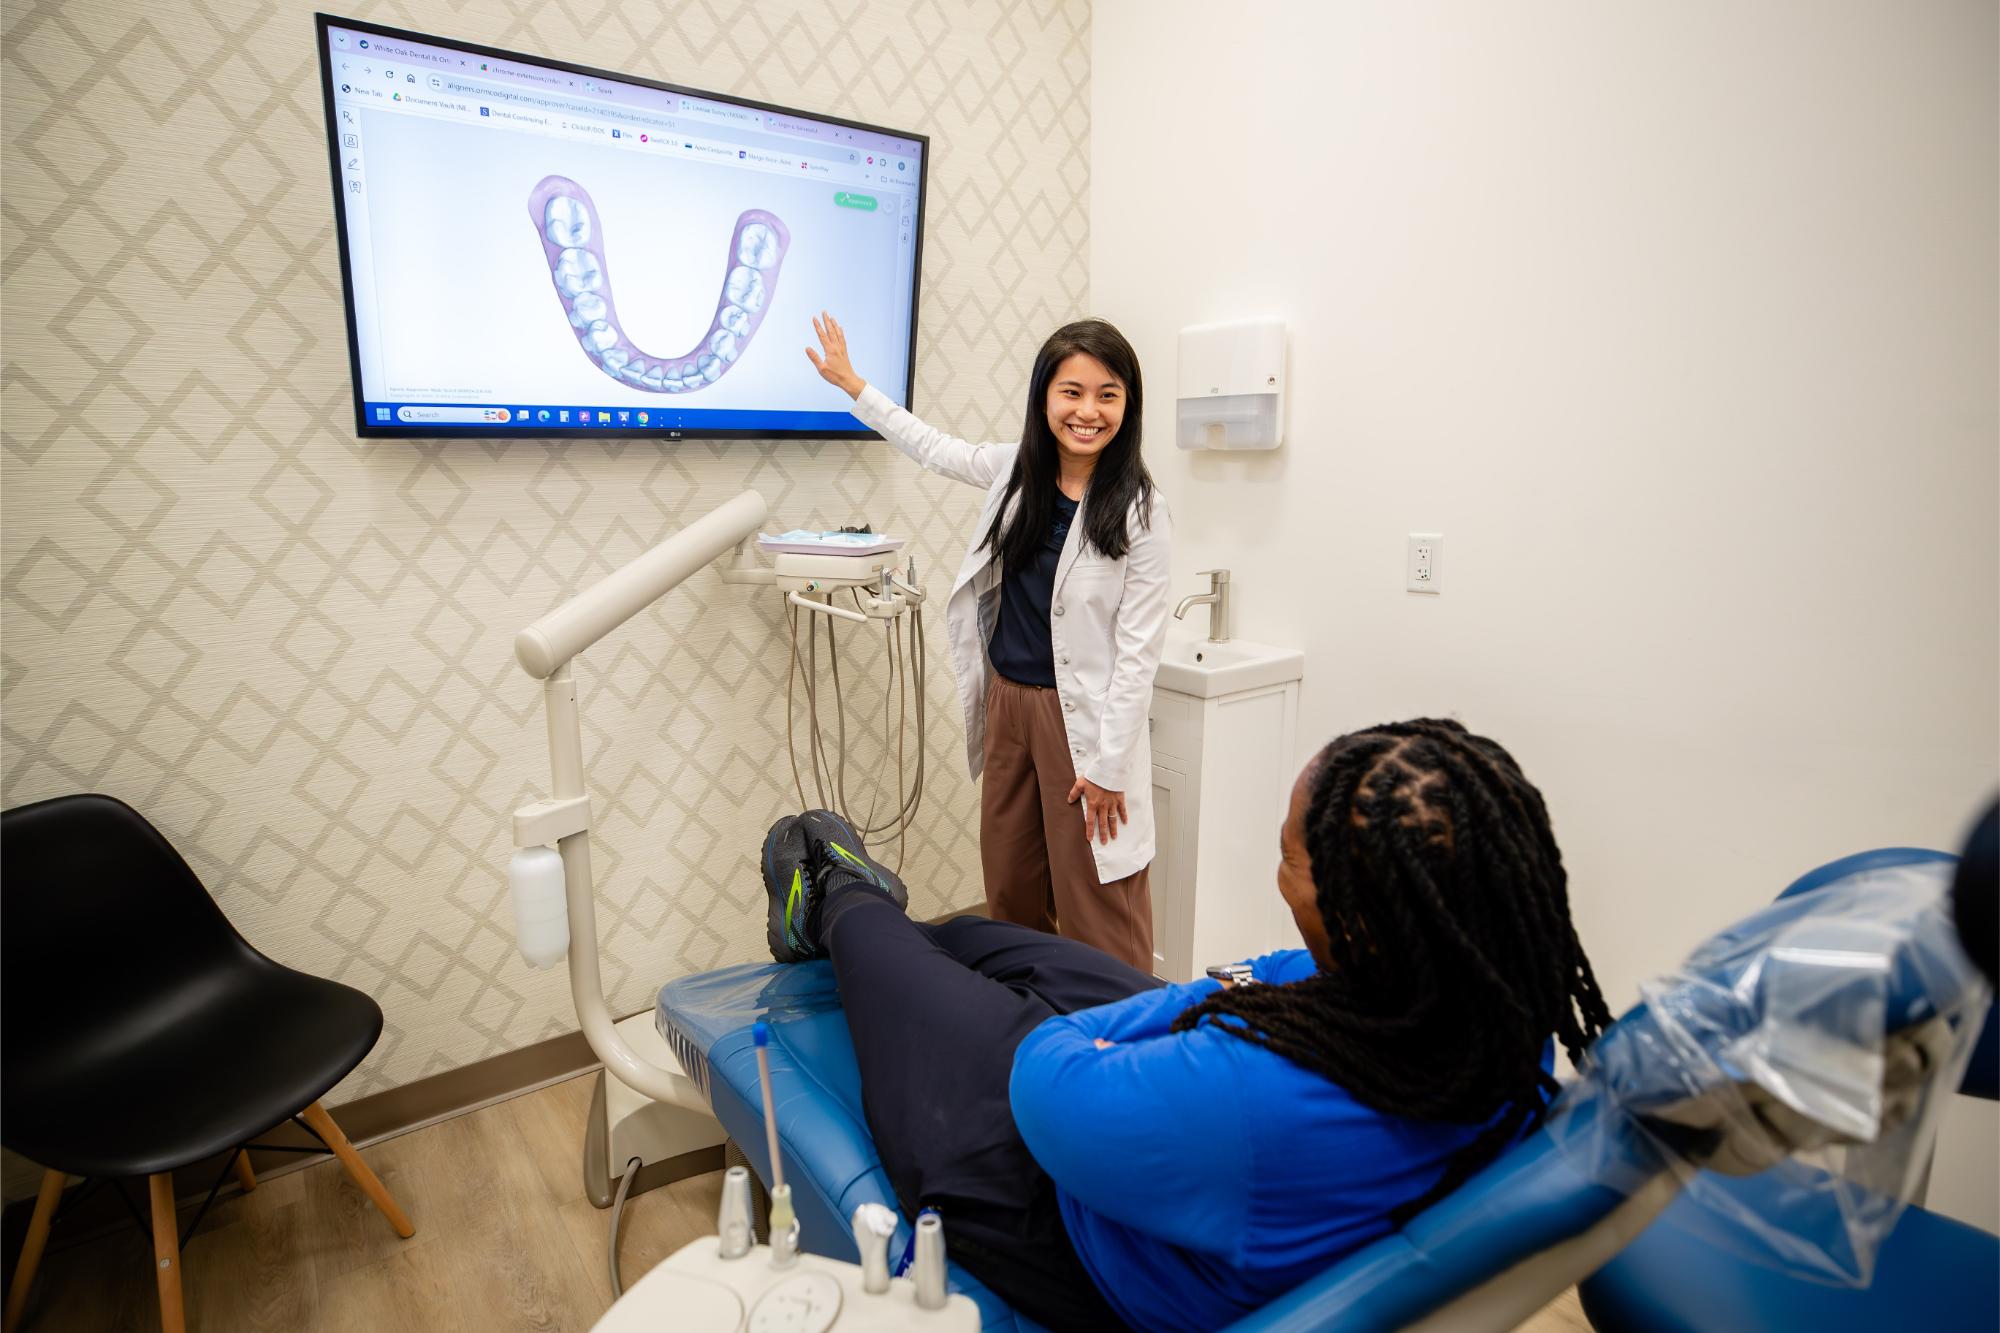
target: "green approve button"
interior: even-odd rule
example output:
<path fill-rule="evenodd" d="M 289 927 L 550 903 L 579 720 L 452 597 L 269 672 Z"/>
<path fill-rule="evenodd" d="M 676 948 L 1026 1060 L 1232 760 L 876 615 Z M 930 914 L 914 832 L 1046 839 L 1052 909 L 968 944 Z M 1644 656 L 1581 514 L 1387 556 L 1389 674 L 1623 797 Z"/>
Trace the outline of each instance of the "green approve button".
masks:
<path fill-rule="evenodd" d="M 878 205 L 875 196 L 848 192 L 836 192 L 835 199 L 837 206 L 858 209 L 864 211 L 875 211 Z"/>

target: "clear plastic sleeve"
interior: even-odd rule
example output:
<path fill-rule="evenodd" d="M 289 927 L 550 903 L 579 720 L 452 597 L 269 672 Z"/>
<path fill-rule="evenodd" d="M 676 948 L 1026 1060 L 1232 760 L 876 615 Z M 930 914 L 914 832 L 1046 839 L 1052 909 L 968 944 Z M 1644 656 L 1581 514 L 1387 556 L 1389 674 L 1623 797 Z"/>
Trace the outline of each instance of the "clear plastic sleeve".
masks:
<path fill-rule="evenodd" d="M 1689 1203 L 1676 1218 L 1718 1249 L 1790 1274 L 1836 1285 L 1866 1286 L 1878 1248 L 1921 1185 L 1944 1106 L 1963 1076 L 1991 997 L 1957 942 L 1948 900 L 1952 863 L 1933 862 L 1864 871 L 1773 904 L 1699 947 L 1676 972 L 1642 986 L 1642 1002 L 1601 1039 L 1549 1117 L 1549 1131 L 1597 1180 L 1630 1193 L 1664 1170 L 1680 1180 Z"/>

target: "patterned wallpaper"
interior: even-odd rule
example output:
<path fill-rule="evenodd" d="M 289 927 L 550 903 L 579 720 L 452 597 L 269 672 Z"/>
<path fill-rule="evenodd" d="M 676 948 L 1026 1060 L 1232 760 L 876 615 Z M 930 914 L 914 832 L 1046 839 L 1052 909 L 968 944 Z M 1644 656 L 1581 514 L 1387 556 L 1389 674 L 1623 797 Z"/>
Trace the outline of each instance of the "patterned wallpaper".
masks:
<path fill-rule="evenodd" d="M 361 1096 L 572 1029 L 565 971 L 531 972 L 514 954 L 503 873 L 511 809 L 546 792 L 548 761 L 539 690 L 511 661 L 514 630 L 743 487 L 757 487 L 785 526 L 867 520 L 905 534 L 934 588 L 956 568 L 978 495 L 918 472 L 880 443 L 358 442 L 352 434 L 349 376 L 310 5 L 292 0 L 67 0 L 10 4 L 4 18 L 4 614 L 0 794 L 8 806 L 82 789 L 118 795 L 162 827 L 249 941 L 283 962 L 365 989 L 388 1015 L 383 1041 L 334 1098 Z M 968 436 L 1009 435 L 1035 344 L 1086 298 L 1089 18 L 1086 0 L 435 1 L 358 6 L 353 16 L 929 133 L 934 155 L 916 392 L 919 412 Z M 641 1010 L 669 976 L 762 956 L 763 907 L 754 854 L 768 822 L 796 804 L 785 754 L 783 623 L 771 591 L 729 588 L 705 574 L 579 661 L 593 794 L 605 978 L 615 1011 Z M 921 826 L 908 851 L 916 913 L 977 901 L 976 826 L 938 604 L 931 623 L 929 782 Z M 849 643 L 850 733 L 880 727 L 880 639 Z M 857 772 L 877 766 L 881 749 L 856 742 Z"/>

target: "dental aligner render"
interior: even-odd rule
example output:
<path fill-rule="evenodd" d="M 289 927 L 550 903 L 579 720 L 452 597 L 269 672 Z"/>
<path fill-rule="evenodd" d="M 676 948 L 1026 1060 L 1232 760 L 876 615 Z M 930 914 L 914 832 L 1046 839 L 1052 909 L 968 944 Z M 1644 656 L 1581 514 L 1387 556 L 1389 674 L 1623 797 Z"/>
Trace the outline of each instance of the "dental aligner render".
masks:
<path fill-rule="evenodd" d="M 738 218 L 730 240 L 722 292 L 708 331 L 694 347 L 679 357 L 659 358 L 644 352 L 626 338 L 610 292 L 601 221 L 588 192 L 569 178 L 549 175 L 531 193 L 527 206 L 539 233 L 557 292 L 583 351 L 609 376 L 633 387 L 655 392 L 680 393 L 702 389 L 718 380 L 736 362 L 761 323 L 789 244 L 789 231 L 776 215 L 760 209 L 745 210 Z"/>

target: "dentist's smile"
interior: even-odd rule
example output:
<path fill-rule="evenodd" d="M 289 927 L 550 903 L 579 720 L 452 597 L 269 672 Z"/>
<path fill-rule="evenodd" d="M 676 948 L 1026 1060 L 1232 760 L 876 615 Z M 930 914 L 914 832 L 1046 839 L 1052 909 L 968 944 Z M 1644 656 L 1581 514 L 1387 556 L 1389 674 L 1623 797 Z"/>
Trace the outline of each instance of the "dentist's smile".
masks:
<path fill-rule="evenodd" d="M 1062 490 L 1073 499 L 1079 498 L 1100 458 L 1117 443 L 1125 412 L 1125 386 L 1100 362 L 1084 353 L 1071 355 L 1058 366 L 1045 394 L 1045 418 L 1047 431 L 1061 458 Z"/>

